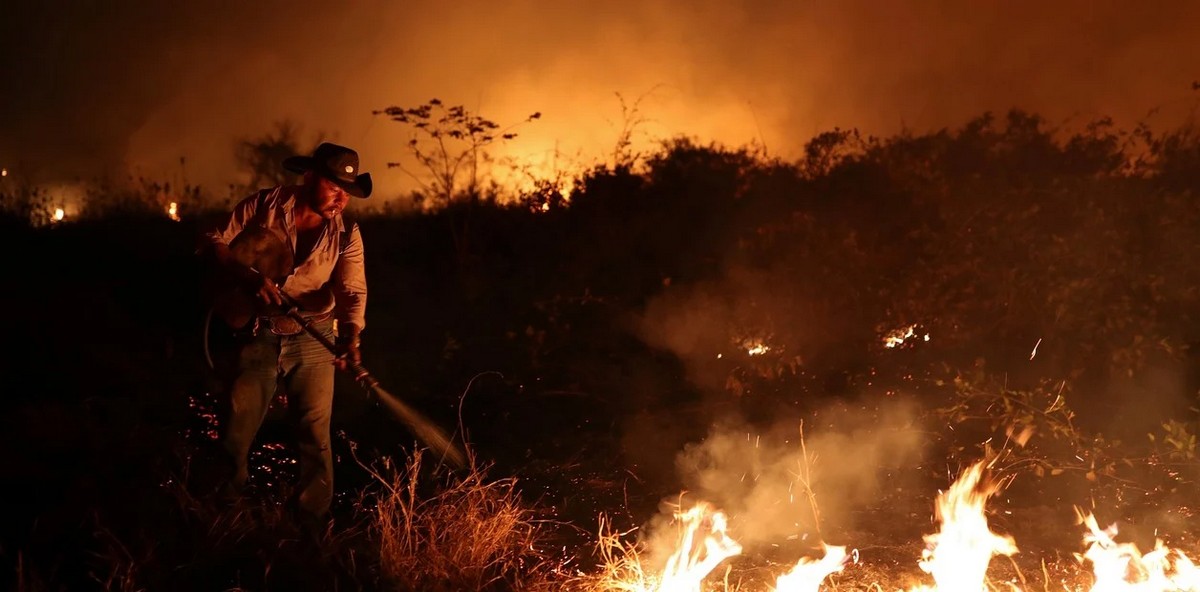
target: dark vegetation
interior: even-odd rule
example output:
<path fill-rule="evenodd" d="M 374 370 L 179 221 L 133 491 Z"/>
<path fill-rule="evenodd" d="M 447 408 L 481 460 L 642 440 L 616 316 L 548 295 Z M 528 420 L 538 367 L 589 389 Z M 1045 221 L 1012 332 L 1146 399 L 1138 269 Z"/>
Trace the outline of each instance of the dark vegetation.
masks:
<path fill-rule="evenodd" d="M 445 503 L 477 508 L 501 500 L 507 545 L 472 582 L 490 589 L 553 587 L 555 574 L 589 567 L 589 544 L 600 512 L 639 525 L 678 487 L 673 455 L 725 416 L 763 427 L 840 404 L 855 406 L 901 396 L 919 399 L 929 440 L 920 474 L 929 495 L 904 507 L 923 516 L 947 473 L 986 456 L 1012 481 L 1013 508 L 1099 501 L 1130 522 L 1171 514 L 1182 537 L 1197 478 L 1196 342 L 1200 337 L 1200 139 L 1194 129 L 1122 131 L 1103 121 L 1071 133 L 1048 128 L 1037 116 L 1015 112 L 932 133 L 870 138 L 839 129 L 814 138 L 798 162 L 783 162 L 758 152 L 673 139 L 651 154 L 597 166 L 569 185 L 549 181 L 505 204 L 476 176 L 456 195 L 454 177 L 437 178 L 439 208 L 404 215 L 361 208 L 371 296 L 363 360 L 386 386 L 444 424 L 463 428 L 481 464 L 473 478 L 495 496 L 455 490 L 430 462 L 385 462 L 411 457 L 412 437 L 348 382 L 341 384 L 334 414 L 339 494 L 335 529 L 319 549 L 305 550 L 274 504 L 285 496 L 290 470 L 276 413 L 268 419 L 257 456 L 258 507 L 219 509 L 203 496 L 213 454 L 212 415 L 220 411 L 220 381 L 205 363 L 196 238 L 224 205 L 194 189 L 97 190 L 81 216 L 50 224 L 47 197 L 8 178 L 0 181 L 4 212 L 0 249 L 7 257 L 3 488 L 6 504 L 0 549 L 11 584 L 21 589 L 435 589 L 408 561 L 429 549 L 395 533 L 436 532 L 402 496 L 429 500 L 428 515 L 446 516 Z M 266 181 L 277 153 L 245 145 Z M 164 196 L 188 206 L 179 223 L 163 216 Z M 883 346 L 888 333 L 912 327 L 914 336 L 893 349 Z"/>

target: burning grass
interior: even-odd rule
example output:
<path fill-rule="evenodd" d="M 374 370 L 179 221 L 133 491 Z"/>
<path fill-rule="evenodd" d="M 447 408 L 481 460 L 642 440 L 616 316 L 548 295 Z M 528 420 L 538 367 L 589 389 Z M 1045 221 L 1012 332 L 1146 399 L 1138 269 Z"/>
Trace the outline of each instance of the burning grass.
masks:
<path fill-rule="evenodd" d="M 613 532 L 602 516 L 597 551 L 602 564 L 594 574 L 585 574 L 575 580 L 575 585 L 584 592 L 674 592 L 699 591 L 703 580 L 719 565 L 727 559 L 741 553 L 741 545 L 728 536 L 726 515 L 704 502 L 674 513 L 678 528 L 674 549 L 661 570 L 653 568 L 644 557 L 649 554 L 646 546 L 627 542 L 624 537 L 630 533 Z"/>
<path fill-rule="evenodd" d="M 1042 560 L 1040 577 L 1027 577 L 1015 561 L 1001 566 L 990 566 L 995 555 L 1011 556 L 1019 552 L 1014 537 L 992 532 L 984 505 L 1002 486 L 987 476 L 986 462 L 980 461 L 967 468 L 951 486 L 937 497 L 936 510 L 940 531 L 924 536 L 926 546 L 916 564 L 927 576 L 920 578 L 907 577 L 905 568 L 879 570 L 879 561 L 864 557 L 860 568 L 858 551 L 822 543 L 823 557 L 801 559 L 788 573 L 779 574 L 773 586 L 742 578 L 747 569 L 735 570 L 728 560 L 743 553 L 743 547 L 727 532 L 725 514 L 704 502 L 674 513 L 678 530 L 674 550 L 663 567 L 649 565 L 645 559 L 656 551 L 641 543 L 623 542 L 626 533 L 606 532 L 603 520 L 599 548 L 603 566 L 596 573 L 578 578 L 577 585 L 586 592 L 685 592 L 762 590 L 768 592 L 817 592 L 821 590 L 936 592 L 1050 591 L 1079 592 L 1187 592 L 1200 590 L 1200 571 L 1182 550 L 1171 548 L 1156 539 L 1154 549 L 1144 554 L 1135 543 L 1116 541 L 1117 528 L 1100 529 L 1093 514 L 1077 511 L 1086 550 L 1074 554 L 1074 566 L 1050 565 Z M 847 571 L 845 577 L 835 581 L 832 575 Z"/>

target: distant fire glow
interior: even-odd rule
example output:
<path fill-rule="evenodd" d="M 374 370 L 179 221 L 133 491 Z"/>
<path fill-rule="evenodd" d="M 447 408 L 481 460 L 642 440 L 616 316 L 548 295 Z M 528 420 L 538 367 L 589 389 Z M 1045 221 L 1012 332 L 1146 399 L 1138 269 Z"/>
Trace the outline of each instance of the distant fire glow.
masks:
<path fill-rule="evenodd" d="M 909 339 L 918 338 L 916 331 L 917 327 L 916 323 L 905 327 L 899 328 L 892 331 L 885 335 L 883 343 L 886 348 L 892 349 L 904 345 Z M 926 333 L 919 337 L 920 340 L 926 342 L 930 341 L 930 335 Z"/>

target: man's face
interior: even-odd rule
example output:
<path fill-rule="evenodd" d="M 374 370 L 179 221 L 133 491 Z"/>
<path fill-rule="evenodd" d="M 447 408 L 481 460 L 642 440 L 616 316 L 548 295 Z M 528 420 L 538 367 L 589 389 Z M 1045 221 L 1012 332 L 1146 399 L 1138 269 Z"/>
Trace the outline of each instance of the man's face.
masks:
<path fill-rule="evenodd" d="M 344 189 L 327 179 L 318 175 L 312 175 L 310 185 L 312 189 L 310 205 L 313 210 L 326 220 L 331 219 L 342 212 L 351 197 Z"/>

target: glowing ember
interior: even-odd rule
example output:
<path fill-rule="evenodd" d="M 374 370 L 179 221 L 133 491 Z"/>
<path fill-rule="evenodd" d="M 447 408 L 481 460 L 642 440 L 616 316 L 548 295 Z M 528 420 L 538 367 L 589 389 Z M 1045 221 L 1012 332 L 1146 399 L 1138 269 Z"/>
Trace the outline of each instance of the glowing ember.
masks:
<path fill-rule="evenodd" d="M 749 356 L 757 356 L 766 354 L 774 349 L 768 344 L 769 336 L 763 337 L 750 337 L 738 338 L 734 341 L 737 347 L 746 351 Z"/>
<path fill-rule="evenodd" d="M 747 348 L 748 355 L 753 356 L 765 354 L 766 352 L 770 351 L 770 347 L 766 345 L 761 343 L 756 343 Z"/>
<path fill-rule="evenodd" d="M 970 467 L 949 489 L 938 497 L 936 511 L 941 524 L 941 532 L 925 536 L 927 547 L 919 564 L 922 570 L 932 575 L 936 583 L 936 588 L 919 587 L 914 590 L 937 590 L 943 592 L 985 592 L 987 588 L 985 582 L 986 571 L 992 557 L 998 554 L 1009 555 L 1018 552 L 1012 537 L 998 535 L 990 531 L 984 511 L 985 502 L 997 490 L 995 485 L 980 485 L 984 467 L 981 461 Z"/>
<path fill-rule="evenodd" d="M 0 177 L 6 177 L 8 176 L 8 172 L 7 168 L 0 168 Z"/>
<path fill-rule="evenodd" d="M 883 342 L 884 346 L 889 349 L 898 347 L 902 345 L 911 338 L 917 337 L 916 329 L 917 325 L 914 324 L 893 330 L 885 335 Z M 919 337 L 921 340 L 926 342 L 930 341 L 930 334 L 925 334 Z"/>
<path fill-rule="evenodd" d="M 178 204 L 175 202 L 171 202 L 167 209 L 167 214 L 170 219 L 174 221 L 180 221 L 180 218 L 178 214 Z"/>
<path fill-rule="evenodd" d="M 803 557 L 790 572 L 779 577 L 775 586 L 775 592 L 817 592 L 822 581 L 829 575 L 842 570 L 847 560 L 845 547 L 824 545 L 825 553 L 824 557 L 818 560 Z"/>

